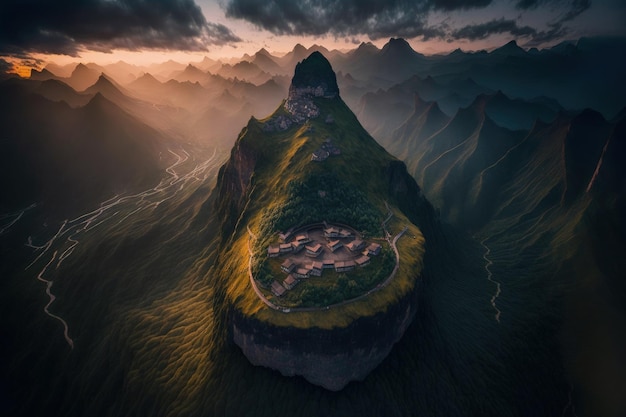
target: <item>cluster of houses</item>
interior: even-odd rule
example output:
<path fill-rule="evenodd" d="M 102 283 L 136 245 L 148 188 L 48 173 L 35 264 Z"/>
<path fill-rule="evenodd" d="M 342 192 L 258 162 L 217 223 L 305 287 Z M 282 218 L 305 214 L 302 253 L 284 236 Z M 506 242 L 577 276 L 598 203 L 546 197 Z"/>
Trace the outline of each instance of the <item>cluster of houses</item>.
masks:
<path fill-rule="evenodd" d="M 265 132 L 279 132 L 284 131 L 290 128 L 293 124 L 291 118 L 284 115 L 279 115 L 266 121 L 265 122 L 262 129 Z"/>
<path fill-rule="evenodd" d="M 313 102 L 311 98 L 314 97 L 323 97 L 325 93 L 323 87 L 305 87 L 295 88 L 291 86 L 288 97 L 285 103 L 284 107 L 292 116 L 294 121 L 299 124 L 304 122 L 309 119 L 318 117 L 320 113 L 319 109 Z"/>
<path fill-rule="evenodd" d="M 369 244 L 357 238 L 344 244 L 341 239 L 354 238 L 353 233 L 349 230 L 330 226 L 323 229 L 324 236 L 329 241 L 323 245 L 310 239 L 308 234 L 299 234 L 290 242 L 283 241 L 284 243 L 268 246 L 268 256 L 272 258 L 284 255 L 298 253 L 305 249 L 305 256 L 311 260 L 303 264 L 299 264 L 291 257 L 286 258 L 281 265 L 281 269 L 287 276 L 281 283 L 276 280 L 272 282 L 271 289 L 272 293 L 280 298 L 286 291 L 294 288 L 302 280 L 322 276 L 323 271 L 327 269 L 333 269 L 337 272 L 348 272 L 358 267 L 366 267 L 370 262 L 370 257 L 379 255 L 382 248 L 380 244 L 373 242 Z M 344 260 L 337 260 L 332 257 L 318 260 L 325 247 L 332 253 L 343 247 L 347 249 L 354 255 L 354 259 Z M 280 238 L 289 238 L 291 233 L 282 234 Z"/>
<path fill-rule="evenodd" d="M 333 144 L 331 139 L 329 137 L 322 145 L 320 148 L 313 152 L 311 157 L 311 161 L 322 162 L 326 160 L 330 156 L 336 156 L 341 154 L 341 150 Z"/>

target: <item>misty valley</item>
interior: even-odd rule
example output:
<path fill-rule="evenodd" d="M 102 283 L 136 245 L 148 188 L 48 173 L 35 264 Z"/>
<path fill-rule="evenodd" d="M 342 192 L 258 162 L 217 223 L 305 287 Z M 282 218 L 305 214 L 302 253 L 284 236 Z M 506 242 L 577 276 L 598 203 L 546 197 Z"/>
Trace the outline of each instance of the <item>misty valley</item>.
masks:
<path fill-rule="evenodd" d="M 172 60 L 150 65 L 76 63 L 64 66 L 52 63 L 28 77 L 0 77 L 0 249 L 0 310 L 2 318 L 0 413 L 18 416 L 371 416 L 626 416 L 626 258 L 626 82 L 626 42 L 615 38 L 585 38 L 543 49 L 523 49 L 513 41 L 492 51 L 420 55 L 403 39 L 392 38 L 381 48 L 366 42 L 348 51 L 298 45 L 284 55 L 263 50 L 239 58 L 181 63 Z"/>

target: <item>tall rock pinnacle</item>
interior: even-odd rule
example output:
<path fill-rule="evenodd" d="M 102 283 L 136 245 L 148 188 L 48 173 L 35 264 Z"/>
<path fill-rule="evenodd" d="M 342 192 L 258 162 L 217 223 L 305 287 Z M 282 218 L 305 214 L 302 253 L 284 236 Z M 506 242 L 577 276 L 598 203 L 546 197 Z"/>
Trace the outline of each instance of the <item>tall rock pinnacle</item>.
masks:
<path fill-rule="evenodd" d="M 309 88 L 319 92 L 316 96 L 334 97 L 339 94 L 339 90 L 336 79 L 336 76 L 329 62 L 321 53 L 316 51 L 312 53 L 309 57 L 296 65 L 295 72 L 291 85 L 290 90 L 295 89 L 305 89 Z"/>
<path fill-rule="evenodd" d="M 289 95 L 284 108 L 292 115 L 295 122 L 301 123 L 308 119 L 319 116 L 319 110 L 313 101 L 313 98 L 322 98 L 331 99 L 339 96 L 339 90 L 336 79 L 336 76 L 329 62 L 321 53 L 316 51 L 312 53 L 309 57 L 296 65 L 295 72 L 289 91 Z"/>

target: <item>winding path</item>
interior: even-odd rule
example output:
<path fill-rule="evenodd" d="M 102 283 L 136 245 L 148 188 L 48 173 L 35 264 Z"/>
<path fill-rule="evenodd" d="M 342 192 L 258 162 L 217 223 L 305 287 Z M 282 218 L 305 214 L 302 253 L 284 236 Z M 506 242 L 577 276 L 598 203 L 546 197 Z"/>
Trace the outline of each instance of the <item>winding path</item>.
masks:
<path fill-rule="evenodd" d="M 501 292 L 501 284 L 497 281 L 493 280 L 493 275 L 490 269 L 494 262 L 487 257 L 489 256 L 491 251 L 489 247 L 484 243 L 490 238 L 488 237 L 483 239 L 480 243 L 485 249 L 485 254 L 484 252 L 483 258 L 486 262 L 485 267 L 484 267 L 487 273 L 487 279 L 496 285 L 496 292 L 491 298 L 491 304 L 495 311 L 496 311 L 495 318 L 498 323 L 500 323 L 500 318 L 501 312 L 496 305 L 496 301 L 499 296 Z"/>
<path fill-rule="evenodd" d="M 57 251 L 55 251 L 51 259 L 46 265 L 42 271 L 38 274 L 37 279 L 42 282 L 46 283 L 46 293 L 49 297 L 49 301 L 43 309 L 46 314 L 60 322 L 63 326 L 64 330 L 64 338 L 72 350 L 74 348 L 74 344 L 73 340 L 69 337 L 69 329 L 68 325 L 64 319 L 50 312 L 49 308 L 56 299 L 55 295 L 50 291 L 54 283 L 53 281 L 44 279 L 43 276 L 47 269 L 55 260 L 57 255 Z"/>
<path fill-rule="evenodd" d="M 407 225 L 391 240 L 389 234 L 385 227 L 385 232 L 387 236 L 387 240 L 395 253 L 396 261 L 393 271 L 384 281 L 373 288 L 357 297 L 337 303 L 322 307 L 296 307 L 290 308 L 278 306 L 270 301 L 260 290 L 252 273 L 252 262 L 253 258 L 252 245 L 252 239 L 256 240 L 256 236 L 250 229 L 248 224 L 247 229 L 249 235 L 248 246 L 248 251 L 250 256 L 249 260 L 248 271 L 250 282 L 257 296 L 269 307 L 273 309 L 284 313 L 299 312 L 310 312 L 327 310 L 339 307 L 364 299 L 373 293 L 386 287 L 396 275 L 399 269 L 400 257 L 399 252 L 396 245 L 399 238 L 409 229 Z M 390 209 L 390 216 L 383 222 L 383 226 L 390 219 L 393 214 Z"/>
<path fill-rule="evenodd" d="M 26 268 L 26 270 L 47 259 L 46 263 L 37 275 L 37 279 L 46 284 L 46 293 L 50 300 L 43 309 L 46 314 L 62 323 L 64 328 L 64 337 L 70 347 L 74 348 L 74 343 L 69 335 L 70 331 L 67 322 L 57 315 L 53 314 L 49 310 L 56 298 L 52 292 L 53 280 L 44 279 L 44 275 L 56 260 L 55 270 L 74 253 L 84 234 L 113 219 L 118 220 L 112 227 L 119 225 L 126 220 L 143 211 L 156 209 L 162 202 L 173 198 L 187 186 L 193 183 L 201 183 L 216 172 L 219 166 L 220 158 L 217 149 L 205 160 L 187 168 L 181 173 L 176 171 L 191 158 L 189 154 L 184 148 L 180 147 L 173 150 L 167 149 L 175 157 L 175 161 L 165 169 L 165 175 L 156 187 L 135 194 L 117 195 L 101 203 L 99 207 L 71 220 L 64 220 L 54 235 L 42 244 L 34 244 L 32 236 L 29 236 L 25 245 L 33 250 L 34 259 Z M 32 205 L 20 213 L 11 214 L 5 217 L 0 216 L 0 220 L 11 216 L 15 217 L 12 222 L 2 228 L 2 233 L 21 218 L 25 211 L 36 206 Z"/>
<path fill-rule="evenodd" d="M 31 204 L 30 206 L 22 210 L 13 213 L 9 213 L 0 215 L 0 222 L 9 219 L 8 223 L 1 226 L 0 231 L 0 235 L 4 234 L 8 230 L 21 219 L 24 214 L 28 211 L 36 207 L 36 204 Z"/>
<path fill-rule="evenodd" d="M 253 252 L 251 246 L 251 238 L 256 240 L 257 236 L 253 234 L 248 224 L 247 226 L 247 230 L 250 238 L 248 240 L 248 251 L 250 256 L 249 259 L 248 272 L 250 281 L 253 288 L 258 297 L 269 307 L 275 310 L 285 312 L 289 312 L 288 309 L 283 308 L 276 305 L 269 301 L 260 290 L 257 285 L 256 280 L 253 278 L 252 269 Z"/>
<path fill-rule="evenodd" d="M 568 410 L 572 410 L 570 414 L 574 417 L 577 417 L 575 406 L 574 402 L 572 397 L 574 389 L 573 385 L 570 385 L 570 389 L 568 395 L 568 401 L 564 408 L 562 412 L 561 417 L 565 417 L 567 414 Z"/>

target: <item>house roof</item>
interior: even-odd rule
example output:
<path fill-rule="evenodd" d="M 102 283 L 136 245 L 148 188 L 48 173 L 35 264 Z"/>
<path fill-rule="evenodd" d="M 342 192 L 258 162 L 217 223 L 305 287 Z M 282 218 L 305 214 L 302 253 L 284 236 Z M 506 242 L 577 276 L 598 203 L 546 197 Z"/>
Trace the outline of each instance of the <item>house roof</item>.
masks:
<path fill-rule="evenodd" d="M 336 261 L 335 264 L 335 268 L 339 269 L 342 268 L 349 267 L 353 267 L 356 265 L 354 261 L 352 260 L 348 260 L 346 261 Z"/>
<path fill-rule="evenodd" d="M 280 296 L 280 295 L 284 294 L 286 290 L 279 282 L 275 281 L 273 281 L 271 287 L 272 291 L 275 293 Z"/>
<path fill-rule="evenodd" d="M 370 261 L 370 258 L 367 256 L 362 256 L 358 258 L 357 257 L 356 262 L 355 260 L 356 264 L 361 265 L 366 263 Z"/>
<path fill-rule="evenodd" d="M 296 265 L 295 264 L 292 259 L 287 259 L 280 265 L 288 268 L 294 266 L 292 265 Z"/>
<path fill-rule="evenodd" d="M 363 241 L 359 240 L 360 239 L 355 239 L 355 240 L 351 242 L 346 245 L 350 250 L 355 250 L 353 249 L 358 248 L 363 245 Z"/>
<path fill-rule="evenodd" d="M 311 251 L 313 252 L 317 252 L 322 249 L 322 248 L 321 244 L 318 243 L 313 246 L 306 246 L 306 249 Z"/>

